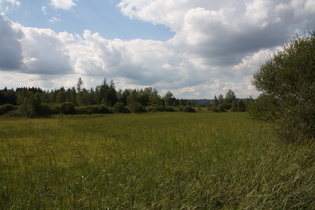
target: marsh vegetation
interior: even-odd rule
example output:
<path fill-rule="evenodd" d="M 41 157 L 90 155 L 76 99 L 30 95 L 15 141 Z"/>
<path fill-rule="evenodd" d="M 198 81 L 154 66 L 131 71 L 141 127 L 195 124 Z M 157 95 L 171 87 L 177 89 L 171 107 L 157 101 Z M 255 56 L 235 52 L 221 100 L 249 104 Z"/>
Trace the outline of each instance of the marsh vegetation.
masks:
<path fill-rule="evenodd" d="M 250 119 L 246 113 L 214 113 L 205 111 L 194 113 L 175 112 L 171 113 L 123 114 L 107 115 L 78 115 L 66 116 L 62 115 L 44 119 L 17 118 L 0 118 L 0 201 L 2 209 L 31 209 L 50 208 L 91 209 L 95 208 L 126 209 L 195 209 L 199 208 L 210 209 L 233 209 L 237 208 L 268 209 L 307 209 L 314 206 L 315 157 L 314 152 L 314 144 L 304 145 L 284 143 L 276 139 L 272 131 L 272 124 Z"/>

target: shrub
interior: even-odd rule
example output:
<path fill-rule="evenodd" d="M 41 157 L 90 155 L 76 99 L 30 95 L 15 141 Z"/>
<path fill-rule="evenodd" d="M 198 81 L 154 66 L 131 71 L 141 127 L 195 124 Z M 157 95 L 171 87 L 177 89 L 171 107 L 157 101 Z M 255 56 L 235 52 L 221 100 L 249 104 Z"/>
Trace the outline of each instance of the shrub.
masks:
<path fill-rule="evenodd" d="M 40 107 L 40 115 L 43 116 L 47 116 L 53 114 L 53 111 L 49 105 L 45 103 L 42 103 Z"/>
<path fill-rule="evenodd" d="M 86 106 L 79 106 L 75 107 L 75 113 L 78 114 L 92 114 L 91 109 L 90 109 Z"/>
<path fill-rule="evenodd" d="M 25 113 L 23 113 L 21 109 L 18 107 L 17 109 L 9 111 L 3 114 L 4 117 L 12 118 L 17 117 L 17 118 L 26 117 Z"/>
<path fill-rule="evenodd" d="M 71 102 L 65 102 L 65 103 L 54 105 L 52 108 L 52 112 L 55 114 L 75 114 L 75 105 Z"/>
<path fill-rule="evenodd" d="M 210 108 L 209 109 L 213 112 L 219 112 L 218 108 L 214 106 Z"/>
<path fill-rule="evenodd" d="M 133 103 L 127 106 L 128 109 L 133 113 L 141 113 L 146 112 L 146 110 L 140 103 L 136 102 L 134 103 Z"/>
<path fill-rule="evenodd" d="M 110 110 L 107 106 L 103 105 L 91 105 L 86 107 L 88 107 L 88 109 L 90 109 L 92 114 L 109 114 L 113 113 L 112 110 Z"/>
<path fill-rule="evenodd" d="M 16 106 L 15 106 L 11 104 L 3 104 L 5 105 L 0 105 L 0 115 L 2 115 L 10 111 L 16 110 L 17 109 Z"/>
<path fill-rule="evenodd" d="M 273 97 L 269 95 L 263 94 L 261 94 L 251 105 L 248 112 L 254 119 L 262 120 L 272 122 L 274 122 L 277 117 L 279 110 L 279 104 L 277 100 Z"/>
<path fill-rule="evenodd" d="M 241 112 L 245 112 L 246 110 L 246 105 L 244 101 L 245 100 L 240 99 L 237 104 L 238 110 Z"/>
<path fill-rule="evenodd" d="M 114 112 L 107 107 L 108 106 L 102 105 L 89 105 L 87 106 L 83 106 L 75 107 L 75 113 L 80 114 L 110 114 Z"/>
<path fill-rule="evenodd" d="M 192 106 L 186 105 L 188 106 L 183 107 L 182 111 L 183 109 L 183 112 L 196 112 L 196 111 Z"/>
<path fill-rule="evenodd" d="M 224 104 L 220 104 L 218 107 L 219 112 L 225 112 L 231 109 L 232 107 L 233 106 L 229 103 L 222 103 Z"/>
<path fill-rule="evenodd" d="M 299 141 L 303 139 L 308 142 L 311 139 L 315 140 L 315 132 L 314 125 L 315 119 L 314 115 L 315 93 L 315 30 L 308 35 L 307 35 L 293 39 L 280 50 L 276 53 L 270 59 L 265 62 L 254 75 L 253 83 L 259 91 L 262 91 L 265 95 L 278 101 L 278 105 L 277 106 L 279 114 L 273 116 L 277 133 L 284 139 L 290 141 Z M 273 115 L 274 110 L 272 109 L 268 111 L 264 105 L 265 101 L 260 101 L 264 103 L 259 105 L 262 110 L 270 115 Z M 254 103 L 258 106 L 258 100 Z"/>
<path fill-rule="evenodd" d="M 116 113 L 130 113 L 130 111 L 126 108 L 122 102 L 118 102 L 114 105 L 113 110 L 113 112 Z"/>
<path fill-rule="evenodd" d="M 282 139 L 293 142 L 299 142 L 306 141 L 310 139 L 314 139 L 315 123 L 315 103 L 310 103 L 312 104 L 308 104 L 298 105 L 293 107 L 287 108 L 286 112 L 282 112 L 282 116 L 276 120 L 275 130 L 276 129 L 278 136 Z"/>
<path fill-rule="evenodd" d="M 146 109 L 147 112 L 173 112 L 175 111 L 174 108 L 173 108 L 169 106 L 152 105 L 151 105 L 149 106 L 147 106 Z"/>
<path fill-rule="evenodd" d="M 147 112 L 161 112 L 165 111 L 165 107 L 164 106 L 154 105 L 149 105 L 151 106 L 147 106 L 146 109 Z"/>
<path fill-rule="evenodd" d="M 169 106 L 165 106 L 164 108 L 166 112 L 175 112 L 175 109 L 174 108 Z"/>

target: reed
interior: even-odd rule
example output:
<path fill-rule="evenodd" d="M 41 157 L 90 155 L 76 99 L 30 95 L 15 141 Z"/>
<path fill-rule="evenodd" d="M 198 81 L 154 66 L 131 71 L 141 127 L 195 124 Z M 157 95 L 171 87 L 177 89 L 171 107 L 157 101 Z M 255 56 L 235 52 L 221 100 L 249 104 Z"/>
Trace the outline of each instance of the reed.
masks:
<path fill-rule="evenodd" d="M 199 208 L 210 209 L 239 209 L 247 208 L 260 209 L 264 208 L 287 209 L 311 209 L 314 205 L 315 158 L 313 145 L 295 145 L 279 142 L 274 136 L 269 124 L 251 120 L 245 113 L 211 113 L 207 112 L 181 113 L 170 113 L 124 114 L 80 116 L 58 116 L 47 119 L 0 119 L 0 209 L 32 209 L 36 208 L 43 209 L 69 208 L 74 209 L 118 208 L 133 209 L 195 209 Z"/>

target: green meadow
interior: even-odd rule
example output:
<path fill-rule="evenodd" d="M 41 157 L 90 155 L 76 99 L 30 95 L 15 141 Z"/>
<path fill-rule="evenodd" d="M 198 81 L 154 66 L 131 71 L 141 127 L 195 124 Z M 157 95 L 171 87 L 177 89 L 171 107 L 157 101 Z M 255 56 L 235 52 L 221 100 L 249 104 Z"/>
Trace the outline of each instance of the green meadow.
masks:
<path fill-rule="evenodd" d="M 287 144 L 276 139 L 270 124 L 251 120 L 246 113 L 214 113 L 202 111 L 195 113 L 161 113 L 55 116 L 51 118 L 33 119 L 0 118 L 0 209 L 182 209 L 312 209 L 315 205 L 315 148 L 314 144 L 302 145 Z"/>

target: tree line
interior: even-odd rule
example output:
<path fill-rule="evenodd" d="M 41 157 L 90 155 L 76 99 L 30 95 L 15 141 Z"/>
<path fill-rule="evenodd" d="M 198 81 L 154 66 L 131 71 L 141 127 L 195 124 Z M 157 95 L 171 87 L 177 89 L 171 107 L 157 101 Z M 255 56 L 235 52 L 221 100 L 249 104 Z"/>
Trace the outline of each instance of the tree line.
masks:
<path fill-rule="evenodd" d="M 209 109 L 214 112 L 223 112 L 230 111 L 237 112 L 235 111 L 243 112 L 247 111 L 250 109 L 251 105 L 254 101 L 254 100 L 252 97 L 244 99 L 238 99 L 235 94 L 232 90 L 228 90 L 224 98 L 222 94 L 221 94 L 217 97 L 215 94 L 213 102 L 209 107 Z"/>
<path fill-rule="evenodd" d="M 142 89 L 134 89 L 116 90 L 114 81 L 107 82 L 106 77 L 101 84 L 94 89 L 87 89 L 83 87 L 84 81 L 79 77 L 76 87 L 66 89 L 63 87 L 54 90 L 48 91 L 36 87 L 26 88 L 6 89 L 0 90 L 0 114 L 34 117 L 32 116 L 42 116 L 56 114 L 82 114 L 105 113 L 134 113 L 164 111 L 171 112 L 177 110 L 187 112 L 195 112 L 197 107 L 207 106 L 209 110 L 216 112 L 235 111 L 246 111 L 249 103 L 253 99 L 237 99 L 235 94 L 231 89 L 227 92 L 225 97 L 221 94 L 217 99 L 216 95 L 210 104 L 200 104 L 196 105 L 192 100 L 176 99 L 169 90 L 165 95 L 161 96 L 156 89 L 149 87 Z"/>

